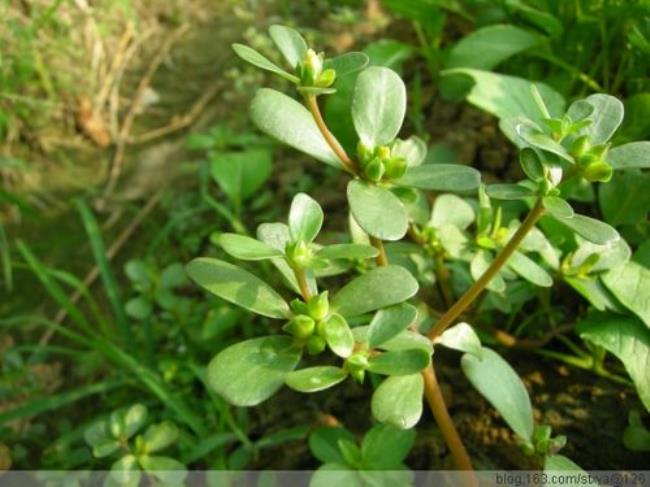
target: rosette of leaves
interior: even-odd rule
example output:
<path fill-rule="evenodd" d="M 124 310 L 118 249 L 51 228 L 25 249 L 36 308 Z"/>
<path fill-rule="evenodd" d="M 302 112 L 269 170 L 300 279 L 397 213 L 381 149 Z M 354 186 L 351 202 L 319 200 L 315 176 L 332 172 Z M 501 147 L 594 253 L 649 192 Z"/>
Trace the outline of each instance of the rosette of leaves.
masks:
<path fill-rule="evenodd" d="M 309 69 L 312 52 L 298 33 L 285 27 L 273 26 L 270 32 L 276 43 L 283 52 L 288 63 L 296 70 L 296 74 L 284 78 L 296 84 L 308 107 L 277 91 L 264 88 L 258 91 L 251 105 L 251 117 L 260 130 L 278 140 L 323 162 L 351 173 L 355 177 L 348 185 L 347 194 L 352 214 L 362 229 L 372 237 L 389 241 L 399 240 L 407 233 L 408 217 L 403 200 L 410 201 L 415 197 L 414 192 L 421 189 L 444 191 L 471 191 L 478 186 L 480 174 L 472 168 L 456 164 L 422 164 L 426 154 L 426 146 L 419 138 L 413 137 L 403 140 L 397 138 L 406 113 L 406 88 L 399 75 L 389 68 L 374 66 L 365 69 L 357 76 L 351 107 L 352 120 L 359 141 L 356 160 L 342 159 L 341 153 L 333 149 L 327 138 L 330 134 L 323 130 L 320 112 L 314 114 L 314 96 L 334 93 L 332 89 L 309 85 L 310 90 L 305 90 L 305 78 L 298 75 Z M 336 72 L 334 77 L 363 69 L 368 57 L 360 53 L 349 53 L 350 61 L 344 63 L 336 57 L 329 63 L 319 58 L 322 65 Z M 242 49 L 246 46 L 234 45 L 236 51 L 241 57 Z M 292 49 L 280 47 L 292 39 Z M 267 64 L 253 63 L 272 72 Z M 292 51 L 288 57 L 286 51 Z"/>
<path fill-rule="evenodd" d="M 133 289 L 139 294 L 126 302 L 125 309 L 127 315 L 137 320 L 145 320 L 149 319 L 157 307 L 163 310 L 171 312 L 183 312 L 191 303 L 176 294 L 176 289 L 188 283 L 184 270 L 183 265 L 177 262 L 170 264 L 161 270 L 149 262 L 135 259 L 125 263 L 125 273 L 131 282 Z"/>
<path fill-rule="evenodd" d="M 291 204 L 288 223 L 263 224 L 258 230 L 259 239 L 233 234 L 222 234 L 219 241 L 224 250 L 234 257 L 245 260 L 270 260 L 285 277 L 290 289 L 299 296 L 289 302 L 276 290 L 249 271 L 221 260 L 210 258 L 195 259 L 186 267 L 189 276 L 209 292 L 264 317 L 284 321 L 283 333 L 247 340 L 231 346 L 217 354 L 208 366 L 208 379 L 210 387 L 234 405 L 253 406 L 267 399 L 285 384 L 296 390 L 307 393 L 324 390 L 345 380 L 349 376 L 362 383 L 367 372 L 389 376 L 375 391 L 373 401 L 384 406 L 374 412 L 378 420 L 395 423 L 403 428 L 412 426 L 420 417 L 422 406 L 422 379 L 419 372 L 430 364 L 431 346 L 426 338 L 406 328 L 415 322 L 417 313 L 414 307 L 404 302 L 417 292 L 419 286 L 409 272 L 397 265 L 375 268 L 351 280 L 330 297 L 330 291 L 319 289 L 313 270 L 333 259 L 370 259 L 377 255 L 377 249 L 365 244 L 341 244 L 318 246 L 314 243 L 323 223 L 323 212 L 317 202 L 305 194 L 298 194 Z M 325 364 L 298 369 L 303 353 L 318 356 L 326 352 L 328 356 Z M 371 323 L 366 328 L 350 328 L 350 318 Z M 394 401 L 395 386 L 403 400 Z M 339 365 L 331 365 L 332 359 L 339 361 Z"/>
<path fill-rule="evenodd" d="M 152 424 L 141 433 L 148 420 L 148 411 L 145 405 L 136 404 L 127 408 L 115 411 L 106 418 L 95 423 L 85 431 L 84 438 L 91 447 L 94 458 L 100 459 L 112 457 L 120 457 L 112 464 L 106 485 L 120 485 L 135 486 L 140 485 L 143 474 L 148 475 L 167 485 L 180 485 L 185 479 L 187 472 L 185 466 L 177 460 L 171 457 L 158 455 L 161 451 L 167 449 L 176 442 L 179 432 L 175 424 L 169 421 Z"/>
<path fill-rule="evenodd" d="M 309 437 L 310 453 L 323 464 L 314 472 L 310 481 L 310 487 L 338 485 L 356 486 L 375 485 L 382 486 L 397 485 L 410 485 L 414 475 L 403 463 L 409 452 L 415 439 L 415 430 L 403 430 L 387 425 L 375 425 L 365 435 L 359 444 L 351 432 L 342 427 L 324 427 L 316 429 Z"/>

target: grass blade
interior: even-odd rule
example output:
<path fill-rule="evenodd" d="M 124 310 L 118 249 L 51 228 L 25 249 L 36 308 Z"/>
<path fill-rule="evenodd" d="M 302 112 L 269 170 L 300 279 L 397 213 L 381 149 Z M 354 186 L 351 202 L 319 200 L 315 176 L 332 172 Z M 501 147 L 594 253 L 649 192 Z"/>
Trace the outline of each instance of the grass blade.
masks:
<path fill-rule="evenodd" d="M 125 313 L 118 286 L 109 264 L 101 232 L 96 220 L 90 208 L 81 200 L 75 200 L 75 205 L 81 216 L 84 226 L 89 238 L 91 246 L 110 305 L 118 328 L 122 336 L 122 341 L 129 346 L 132 342 L 132 335 L 129 322 Z"/>
<path fill-rule="evenodd" d="M 75 402 L 89 396 L 105 392 L 113 389 L 124 383 L 122 380 L 112 379 L 103 382 L 91 384 L 87 386 L 74 389 L 74 390 L 48 396 L 46 398 L 34 400 L 16 408 L 5 412 L 0 413 L 0 425 L 23 418 L 33 416 L 57 409 Z"/>
<path fill-rule="evenodd" d="M 50 295 L 57 303 L 60 306 L 66 310 L 68 314 L 79 327 L 92 336 L 94 332 L 89 322 L 77 306 L 69 299 L 67 295 L 61 287 L 50 275 L 47 270 L 43 265 L 31 251 L 24 242 L 18 240 L 16 244 L 19 251 L 31 269 Z"/>

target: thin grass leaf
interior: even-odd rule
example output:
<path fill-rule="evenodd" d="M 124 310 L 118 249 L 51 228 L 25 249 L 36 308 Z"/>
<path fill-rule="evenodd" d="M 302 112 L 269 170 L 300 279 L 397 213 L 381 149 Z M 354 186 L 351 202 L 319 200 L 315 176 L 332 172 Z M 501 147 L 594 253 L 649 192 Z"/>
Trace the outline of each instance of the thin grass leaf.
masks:
<path fill-rule="evenodd" d="M 59 284 L 52 279 L 47 270 L 31 251 L 24 242 L 18 240 L 16 244 L 19 251 L 31 269 L 50 295 L 57 303 L 60 306 L 65 309 L 70 317 L 82 330 L 93 336 L 94 332 L 89 322 L 80 310 L 68 297 Z"/>
<path fill-rule="evenodd" d="M 13 274 L 9 243 L 6 233 L 2 224 L 0 224 L 0 264 L 2 267 L 3 282 L 7 292 L 11 292 L 13 289 Z"/>
<path fill-rule="evenodd" d="M 48 396 L 46 398 L 34 400 L 8 411 L 0 413 L 0 424 L 4 424 L 13 421 L 28 417 L 32 417 L 50 411 L 55 410 L 78 401 L 92 395 L 98 394 L 109 391 L 125 383 L 121 380 L 116 379 L 112 379 L 103 382 L 91 384 L 87 386 L 77 388 L 74 390 Z"/>
<path fill-rule="evenodd" d="M 99 226 L 90 208 L 82 200 L 76 200 L 74 203 L 81 216 L 86 232 L 88 235 L 95 260 L 99 269 L 101 279 L 118 328 L 122 336 L 122 340 L 127 346 L 131 346 L 133 336 L 130 325 L 124 310 L 124 305 L 121 299 L 117 282 L 109 265 L 105 247 Z"/>

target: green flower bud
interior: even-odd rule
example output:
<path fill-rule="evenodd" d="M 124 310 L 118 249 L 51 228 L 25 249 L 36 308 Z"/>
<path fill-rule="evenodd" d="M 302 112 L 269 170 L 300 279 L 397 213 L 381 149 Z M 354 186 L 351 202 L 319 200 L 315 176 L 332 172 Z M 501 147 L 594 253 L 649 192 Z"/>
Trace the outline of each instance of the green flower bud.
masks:
<path fill-rule="evenodd" d="M 290 302 L 291 311 L 292 309 L 294 315 L 295 314 L 302 314 L 307 315 L 309 314 L 309 310 L 306 303 L 299 299 L 295 299 Z"/>
<path fill-rule="evenodd" d="M 353 379 L 357 382 L 361 384 L 364 382 L 365 376 L 365 370 L 361 369 L 355 369 L 357 370 L 350 371 L 350 374 Z"/>
<path fill-rule="evenodd" d="M 373 152 L 372 149 L 366 146 L 361 142 L 359 142 L 357 146 L 357 153 L 359 158 L 362 163 L 362 164 L 366 164 L 369 160 L 371 160 L 373 156 Z"/>
<path fill-rule="evenodd" d="M 594 146 L 589 150 L 589 154 L 601 160 L 603 160 L 605 157 L 609 149 L 609 144 L 601 144 L 599 145 Z"/>
<path fill-rule="evenodd" d="M 521 449 L 526 456 L 531 456 L 535 454 L 535 448 L 533 444 L 529 442 L 527 442 L 520 445 Z"/>
<path fill-rule="evenodd" d="M 611 166 L 607 163 L 602 161 L 597 161 L 599 162 L 594 162 L 585 168 L 582 174 L 584 178 L 591 182 L 607 182 L 611 180 L 613 174 L 613 170 Z"/>
<path fill-rule="evenodd" d="M 313 49 L 308 49 L 305 57 L 302 63 L 301 70 L 301 80 L 303 85 L 308 86 L 313 86 L 321 74 L 322 72 L 322 55 L 317 54 Z"/>
<path fill-rule="evenodd" d="M 326 291 L 318 295 L 311 297 L 307 303 L 309 314 L 313 319 L 319 321 L 324 319 L 329 313 L 329 309 L 328 292 Z"/>
<path fill-rule="evenodd" d="M 566 446 L 567 441 L 567 437 L 563 435 L 561 435 L 554 438 L 552 438 L 550 444 L 549 449 L 549 453 L 554 454 L 560 451 L 560 450 Z"/>
<path fill-rule="evenodd" d="M 374 158 L 368 163 L 364 169 L 364 173 L 368 179 L 375 182 L 379 182 L 382 178 L 385 171 L 385 167 L 382 161 L 378 158 Z"/>
<path fill-rule="evenodd" d="M 286 253 L 293 266 L 302 269 L 309 267 L 311 261 L 313 256 L 313 253 L 310 245 L 301 240 L 293 244 L 288 244 Z"/>
<path fill-rule="evenodd" d="M 312 335 L 307 342 L 307 350 L 310 355 L 315 355 L 319 354 L 325 350 L 326 346 L 326 342 L 323 338 L 318 335 Z"/>
<path fill-rule="evenodd" d="M 578 159 L 582 157 L 589 149 L 590 145 L 589 138 L 586 134 L 575 139 L 571 145 L 569 152 L 574 158 Z"/>
<path fill-rule="evenodd" d="M 390 147 L 386 146 L 381 146 L 377 147 L 375 152 L 377 157 L 378 157 L 383 160 L 387 160 L 390 156 L 391 155 L 391 151 Z"/>
<path fill-rule="evenodd" d="M 319 87 L 327 88 L 333 85 L 335 81 L 336 77 L 336 71 L 332 69 L 325 69 L 318 77 L 315 84 Z"/>
<path fill-rule="evenodd" d="M 306 315 L 297 315 L 292 318 L 288 323 L 283 326 L 283 330 L 291 334 L 297 338 L 304 339 L 310 337 L 313 333 L 316 327 L 315 321 L 310 317 Z"/>
<path fill-rule="evenodd" d="M 358 352 L 347 358 L 346 362 L 350 369 L 360 368 L 365 370 L 369 366 L 369 362 L 366 353 Z"/>
<path fill-rule="evenodd" d="M 385 164 L 385 176 L 390 179 L 397 179 L 403 176 L 406 171 L 408 166 L 405 157 L 396 156 L 398 157 L 393 157 L 387 160 Z"/>

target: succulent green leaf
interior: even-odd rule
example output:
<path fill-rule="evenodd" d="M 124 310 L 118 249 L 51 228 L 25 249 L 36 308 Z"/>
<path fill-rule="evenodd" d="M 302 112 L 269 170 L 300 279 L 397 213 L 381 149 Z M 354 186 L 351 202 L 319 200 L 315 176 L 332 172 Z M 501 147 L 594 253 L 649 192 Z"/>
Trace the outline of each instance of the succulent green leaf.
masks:
<path fill-rule="evenodd" d="M 515 123 L 515 130 L 518 136 L 527 144 L 538 149 L 558 156 L 570 163 L 574 163 L 574 160 L 564 147 L 549 136 L 544 133 L 538 128 L 532 125 L 532 122 L 528 121 L 530 123 Z"/>
<path fill-rule="evenodd" d="M 315 392 L 327 389 L 343 381 L 348 375 L 346 371 L 341 368 L 332 366 L 317 366 L 290 372 L 285 379 L 285 383 L 291 388 L 298 391 L 308 393 Z"/>
<path fill-rule="evenodd" d="M 324 463 L 332 462 L 343 463 L 344 461 L 339 449 L 338 444 L 339 440 L 355 441 L 354 435 L 342 427 L 319 427 L 309 437 L 308 441 L 311 452 L 315 458 Z"/>
<path fill-rule="evenodd" d="M 132 406 L 113 412 L 110 417 L 109 428 L 115 438 L 119 437 L 130 438 L 145 424 L 148 416 L 148 411 L 145 405 L 140 404 L 136 404 Z"/>
<path fill-rule="evenodd" d="M 425 336 L 420 333 L 409 330 L 403 330 L 397 335 L 378 345 L 377 348 L 389 351 L 398 350 L 404 350 L 416 348 L 422 349 L 430 355 L 433 353 L 433 346 L 431 341 Z M 363 343 L 368 343 L 369 326 L 357 326 L 352 329 L 355 341 Z"/>
<path fill-rule="evenodd" d="M 149 453 L 156 452 L 164 449 L 176 442 L 179 432 L 177 426 L 170 421 L 163 421 L 163 422 L 150 426 L 144 434 L 144 439 L 146 450 Z"/>
<path fill-rule="evenodd" d="M 241 152 L 229 152 L 213 151 L 209 153 L 211 175 L 235 207 L 239 208 L 242 202 L 255 194 L 268 178 L 272 171 L 272 152 L 267 149 L 251 149 Z"/>
<path fill-rule="evenodd" d="M 498 117 L 501 121 L 500 127 L 511 141 L 517 144 L 519 138 L 513 127 L 508 128 L 504 125 L 504 121 L 524 115 L 539 125 L 544 117 L 540 111 L 532 93 L 531 87 L 535 86 L 539 91 L 552 116 L 560 116 L 564 111 L 564 100 L 561 95 L 548 86 L 542 83 L 534 83 L 525 79 L 482 70 L 463 68 L 455 68 L 442 71 L 443 79 L 447 77 L 469 77 L 474 84 L 466 98 L 470 103 Z"/>
<path fill-rule="evenodd" d="M 295 69 L 298 64 L 306 57 L 307 49 L 307 45 L 303 37 L 294 29 L 281 25 L 272 25 L 269 29 L 269 33 L 273 41 L 281 52 L 291 67 Z"/>
<path fill-rule="evenodd" d="M 543 287 L 549 287 L 553 285 L 553 280 L 546 270 L 544 269 L 534 261 L 524 254 L 516 250 L 508 260 L 508 266 L 521 277 L 538 286 Z"/>
<path fill-rule="evenodd" d="M 143 296 L 138 296 L 138 297 L 131 299 L 126 303 L 125 307 L 125 311 L 128 316 L 137 320 L 144 320 L 151 316 L 153 312 L 153 304 L 147 297 Z"/>
<path fill-rule="evenodd" d="M 149 473 L 159 481 L 163 485 L 182 485 L 187 475 L 187 471 L 184 465 L 179 461 L 173 458 L 160 456 L 151 456 L 145 455 L 138 458 L 138 461 L 143 470 Z"/>
<path fill-rule="evenodd" d="M 486 187 L 487 194 L 492 198 L 500 200 L 517 200 L 529 198 L 535 196 L 535 192 L 528 187 L 517 184 L 491 184 Z"/>
<path fill-rule="evenodd" d="M 331 304 L 332 308 L 344 316 L 353 317 L 402 302 L 413 296 L 418 291 L 418 284 L 409 271 L 400 266 L 391 265 L 374 269 L 356 278 L 343 287 L 334 297 Z"/>
<path fill-rule="evenodd" d="M 611 226 L 603 222 L 583 215 L 575 214 L 571 217 L 558 217 L 557 212 L 549 212 L 552 217 L 559 222 L 572 230 L 585 239 L 593 243 L 600 245 L 604 245 L 620 239 L 619 233 Z"/>
<path fill-rule="evenodd" d="M 626 170 L 615 173 L 609 183 L 599 185 L 598 192 L 598 200 L 604 220 L 613 226 L 628 225 L 634 225 L 645 220 L 650 212 L 650 192 L 646 189 L 650 187 L 650 172 L 641 172 L 637 170 Z"/>
<path fill-rule="evenodd" d="M 339 259 L 367 259 L 376 257 L 378 255 L 378 251 L 376 248 L 369 245 L 361 244 L 335 244 L 324 247 L 315 254 L 319 258 L 330 260 Z"/>
<path fill-rule="evenodd" d="M 402 157 L 406 160 L 409 167 L 413 167 L 421 165 L 427 154 L 427 147 L 425 142 L 417 136 L 412 136 L 405 140 L 397 139 L 392 147 L 391 155 Z"/>
<path fill-rule="evenodd" d="M 369 62 L 369 58 L 365 53 L 359 52 L 348 52 L 332 58 L 326 59 L 324 66 L 325 69 L 335 69 L 337 78 L 356 72 L 366 67 Z"/>
<path fill-rule="evenodd" d="M 362 143 L 369 148 L 390 143 L 397 135 L 402 125 L 406 109 L 406 88 L 398 74 L 388 68 L 377 66 L 373 66 L 366 69 L 358 76 L 352 99 L 352 117 L 355 129 Z"/>
<path fill-rule="evenodd" d="M 465 200 L 453 194 L 444 194 L 437 197 L 433 205 L 430 222 L 434 228 L 440 228 L 446 225 L 452 225 L 462 230 L 470 226 L 475 219 L 475 215 L 473 207 Z"/>
<path fill-rule="evenodd" d="M 373 348 L 379 346 L 385 342 L 396 336 L 409 326 L 414 323 L 417 317 L 417 309 L 413 306 L 407 303 L 401 303 L 396 305 L 381 309 L 375 314 L 370 323 L 367 336 L 368 345 Z"/>
<path fill-rule="evenodd" d="M 505 421 L 520 438 L 525 441 L 530 441 L 533 435 L 534 425 L 531 402 L 527 391 L 520 378 L 507 362 L 491 349 L 483 347 L 482 358 L 478 358 L 472 354 L 464 354 L 461 360 L 462 370 L 473 385 L 492 405 L 501 415 Z"/>
<path fill-rule="evenodd" d="M 277 91 L 265 88 L 261 88 L 256 94 L 251 104 L 250 111 L 253 121 L 261 131 L 274 138 L 325 163 L 338 168 L 342 168 L 341 162 L 329 146 L 321 134 L 309 111 L 297 101 Z"/>
<path fill-rule="evenodd" d="M 323 326 L 325 340 L 332 351 L 337 355 L 343 358 L 346 358 L 350 356 L 354 347 L 354 338 L 351 330 L 345 318 L 337 313 L 332 313 L 326 320 Z"/>
<path fill-rule="evenodd" d="M 391 351 L 387 351 L 373 357 L 369 361 L 369 365 L 368 370 L 375 373 L 385 375 L 406 375 L 413 374 L 420 371 L 429 365 L 430 361 L 430 354 L 419 348 Z"/>
<path fill-rule="evenodd" d="M 282 387 L 287 376 L 297 365 L 301 356 L 300 350 L 294 344 L 292 338 L 285 336 L 269 336 L 247 340 L 228 347 L 216 355 L 208 366 L 208 381 L 211 388 L 230 403 L 237 406 L 254 406 L 269 398 Z"/>
<path fill-rule="evenodd" d="M 311 243 L 319 233 L 323 223 L 324 215 L 321 207 L 315 200 L 305 193 L 299 193 L 293 198 L 289 214 L 289 226 L 291 237 L 294 242 L 301 240 L 307 243 Z"/>
<path fill-rule="evenodd" d="M 591 479 L 585 471 L 571 460 L 565 456 L 557 454 L 546 455 L 544 466 L 544 472 L 549 480 L 545 482 L 544 487 L 561 487 L 567 484 L 580 484 L 589 487 L 598 487 L 599 483 L 595 480 Z"/>
<path fill-rule="evenodd" d="M 110 472 L 107 477 L 107 484 L 113 482 L 118 485 L 137 486 L 139 485 L 142 474 L 138 467 L 138 460 L 133 454 L 127 454 L 112 464 Z"/>
<path fill-rule="evenodd" d="M 572 218 L 575 214 L 573 209 L 568 202 L 561 198 L 552 196 L 548 196 L 543 198 L 543 203 L 544 207 L 549 213 L 549 214 L 557 219 L 565 219 Z"/>
<path fill-rule="evenodd" d="M 460 192 L 471 191 L 477 189 L 480 183 L 481 175 L 476 169 L 458 164 L 444 164 L 425 164 L 415 167 L 409 168 L 404 176 L 396 181 L 395 183 L 401 186 L 438 191 L 447 191 Z"/>
<path fill-rule="evenodd" d="M 374 426 L 363 438 L 361 449 L 364 465 L 370 469 L 379 469 L 384 471 L 391 470 L 401 470 L 401 464 L 407 457 L 414 443 L 416 434 L 415 430 L 411 429 L 405 430 L 395 428 L 388 424 L 380 424 Z"/>
<path fill-rule="evenodd" d="M 640 452 L 644 451 L 646 452 L 650 451 L 650 431 L 644 425 L 639 411 L 633 410 L 628 414 L 628 426 L 625 428 L 623 436 L 623 443 L 628 450 Z"/>
<path fill-rule="evenodd" d="M 638 142 L 633 142 L 612 148 L 608 152 L 606 156 L 606 161 L 616 170 L 636 168 L 650 168 L 650 141 L 642 141 Z"/>
<path fill-rule="evenodd" d="M 353 217 L 362 229 L 370 235 L 383 240 L 393 241 L 401 239 L 406 234 L 408 226 L 408 218 L 406 210 L 397 196 L 390 191 L 382 187 L 358 180 L 353 180 L 348 183 L 347 192 L 348 200 Z"/>
<path fill-rule="evenodd" d="M 231 233 L 224 233 L 218 236 L 218 242 L 228 254 L 238 259 L 247 260 L 264 260 L 283 256 L 282 252 L 265 243 L 247 236 Z"/>
<path fill-rule="evenodd" d="M 634 317 L 624 316 L 611 313 L 594 313 L 578 324 L 577 331 L 583 339 L 596 345 L 604 348 L 621 360 L 636 387 L 640 398 L 646 409 L 650 412 L 650 329 Z"/>
<path fill-rule="evenodd" d="M 92 447 L 92 453 L 95 458 L 104 458 L 111 455 L 120 449 L 122 445 L 121 445 L 120 441 L 113 439 L 106 439 L 94 444 Z"/>
<path fill-rule="evenodd" d="M 257 67 L 268 71 L 278 75 L 287 80 L 293 83 L 299 83 L 299 78 L 287 72 L 276 65 L 263 55 L 246 45 L 236 43 L 231 45 L 236 54 L 245 61 Z"/>
<path fill-rule="evenodd" d="M 289 313 L 289 305 L 268 284 L 249 272 L 241 268 L 220 260 L 211 258 L 196 258 L 188 264 L 186 270 L 192 280 L 208 291 L 225 300 L 261 315 L 278 319 L 285 318 Z"/>
<path fill-rule="evenodd" d="M 595 94 L 589 96 L 584 101 L 593 107 L 593 111 L 586 117 L 592 123 L 578 131 L 576 135 L 588 135 L 592 145 L 606 144 L 623 121 L 624 109 L 623 103 L 615 97 L 607 94 Z M 584 100 L 579 100 L 571 105 L 567 113 L 572 119 L 579 119 L 581 109 L 580 104 Z"/>
<path fill-rule="evenodd" d="M 401 429 L 409 429 L 416 425 L 422 414 L 422 398 L 424 385 L 422 375 L 419 373 L 410 375 L 391 376 L 384 380 L 374 392 L 371 402 L 371 410 L 374 417 L 381 423 L 386 423 Z"/>
<path fill-rule="evenodd" d="M 447 68 L 472 68 L 490 70 L 513 55 L 537 45 L 541 41 L 541 37 L 521 28 L 510 25 L 493 25 L 478 29 L 466 36 L 462 37 L 460 41 L 454 44 L 449 53 L 445 66 Z"/>
<path fill-rule="evenodd" d="M 439 337 L 435 339 L 434 344 L 439 344 L 449 348 L 471 354 L 480 359 L 482 358 L 482 346 L 479 338 L 476 333 L 470 325 L 466 323 L 460 323 L 445 330 Z"/>
<path fill-rule="evenodd" d="M 470 271 L 472 278 L 476 281 L 485 273 L 492 263 L 493 259 L 488 252 L 479 249 L 475 254 L 470 263 Z M 487 289 L 497 293 L 503 293 L 506 289 L 506 285 L 502 275 L 498 272 L 490 281 L 487 285 Z"/>
<path fill-rule="evenodd" d="M 590 242 L 586 241 L 581 242 L 571 258 L 570 264 L 574 268 L 583 264 L 594 255 L 598 255 L 598 259 L 594 264 L 590 266 L 589 272 L 599 272 L 609 270 L 623 265 L 631 258 L 631 250 L 628 244 L 622 239 L 604 245 L 596 245 Z"/>
<path fill-rule="evenodd" d="M 602 280 L 607 287 L 616 297 L 622 304 L 636 315 L 650 328 L 650 269 L 634 261 L 629 261 L 623 265 L 613 269 L 603 275 Z"/>

